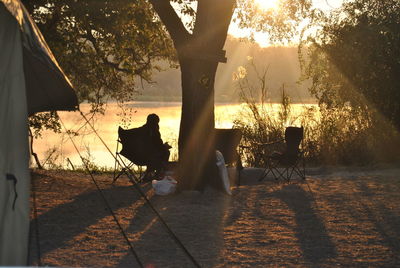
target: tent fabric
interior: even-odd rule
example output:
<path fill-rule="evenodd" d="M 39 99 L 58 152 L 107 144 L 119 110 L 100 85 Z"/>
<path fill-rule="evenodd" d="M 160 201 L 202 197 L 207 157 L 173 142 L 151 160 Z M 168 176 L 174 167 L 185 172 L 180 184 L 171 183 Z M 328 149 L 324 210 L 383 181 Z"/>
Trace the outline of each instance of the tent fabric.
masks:
<path fill-rule="evenodd" d="M 9 12 L 5 12 L 4 5 L 0 4 L 0 125 L 0 266 L 22 265 L 26 265 L 27 259 L 29 224 L 29 200 L 30 178 L 28 167 L 29 162 L 27 108 L 24 76 L 23 67 L 23 53 L 21 43 L 21 34 L 18 25 Z"/>
<path fill-rule="evenodd" d="M 31 115 L 37 112 L 56 110 L 76 110 L 78 105 L 78 101 L 71 84 L 66 76 L 63 72 L 36 25 L 23 5 L 19 0 L 0 0 L 18 23 L 21 30 L 21 34 L 23 49 L 23 64 L 25 73 L 26 89 L 28 109 L 28 114 Z"/>
<path fill-rule="evenodd" d="M 29 227 L 29 202 L 30 186 L 29 159 L 28 128 L 28 116 L 37 112 L 55 110 L 75 110 L 78 106 L 77 98 L 70 83 L 60 68 L 37 27 L 22 4 L 19 0 L 0 0 L 0 266 L 23 266 L 27 264 Z"/>

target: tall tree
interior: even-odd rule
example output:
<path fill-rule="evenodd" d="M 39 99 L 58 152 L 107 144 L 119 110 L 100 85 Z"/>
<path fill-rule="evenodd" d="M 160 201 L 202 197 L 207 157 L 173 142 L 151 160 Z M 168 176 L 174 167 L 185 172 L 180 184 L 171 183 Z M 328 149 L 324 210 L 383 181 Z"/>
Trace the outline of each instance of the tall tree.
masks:
<path fill-rule="evenodd" d="M 367 114 L 375 115 L 371 111 L 377 111 L 400 130 L 400 82 L 398 78 L 400 70 L 400 0 L 355 0 L 347 3 L 327 17 L 321 17 L 317 24 L 319 28 L 314 37 L 308 39 L 308 60 L 304 69 L 307 77 L 312 79 L 313 83 L 311 89 L 312 93 L 318 98 L 320 102 L 331 107 L 340 107 L 344 105 L 351 105 L 352 109 L 361 109 Z"/>
<path fill-rule="evenodd" d="M 258 0 L 153 0 L 143 1 L 121 0 L 106 1 L 90 0 L 81 1 L 71 0 L 25 0 L 44 34 L 63 67 L 72 79 L 77 88 L 81 100 L 87 100 L 94 102 L 107 96 L 124 99 L 129 92 L 133 92 L 132 76 L 138 76 L 144 79 L 149 79 L 151 70 L 158 67 L 153 63 L 162 58 L 174 59 L 175 54 L 181 68 L 182 86 L 182 114 L 179 138 L 179 160 L 181 168 L 181 185 L 183 189 L 200 189 L 210 180 L 216 178 L 214 145 L 212 135 L 214 127 L 214 83 L 218 63 L 226 61 L 223 48 L 232 17 L 240 27 L 253 31 L 262 31 L 269 35 L 271 41 L 281 41 L 290 39 L 296 34 L 298 23 L 310 14 L 311 0 L 263 0 L 276 2 L 276 8 L 263 9 Z M 171 49 L 173 43 L 176 54 Z"/>
<path fill-rule="evenodd" d="M 294 0 L 280 1 L 280 6 L 274 10 L 264 10 L 254 1 L 218 0 L 220 1 L 208 0 L 193 1 L 189 0 L 149 0 L 170 34 L 177 52 L 181 70 L 182 86 L 182 113 L 179 138 L 179 153 L 181 184 L 182 189 L 200 189 L 211 180 L 216 180 L 214 138 L 213 132 L 214 128 L 214 85 L 216 72 L 219 62 L 226 62 L 223 47 L 227 36 L 227 32 L 236 7 L 240 7 L 235 17 L 241 26 L 246 28 L 269 32 L 272 40 L 282 40 L 289 37 L 293 37 L 298 22 L 305 17 L 307 11 L 310 7 L 310 1 L 298 1 Z M 177 14 L 170 2 L 180 5 L 183 14 L 192 15 L 192 19 L 189 24 L 192 28 L 192 32 L 186 29 L 184 24 Z M 190 5 L 196 1 L 195 9 Z"/>
<path fill-rule="evenodd" d="M 198 2 L 195 22 L 192 33 L 188 32 L 169 1 L 149 0 L 169 32 L 176 48 L 181 69 L 182 89 L 182 113 L 179 137 L 179 152 L 181 187 L 185 189 L 200 188 L 206 183 L 209 178 L 215 178 L 213 171 L 215 166 L 215 155 L 213 147 L 214 112 L 214 83 L 218 62 L 226 60 L 222 50 L 227 36 L 227 32 L 234 9 L 235 0 L 224 0 L 220 1 L 204 0 Z"/>

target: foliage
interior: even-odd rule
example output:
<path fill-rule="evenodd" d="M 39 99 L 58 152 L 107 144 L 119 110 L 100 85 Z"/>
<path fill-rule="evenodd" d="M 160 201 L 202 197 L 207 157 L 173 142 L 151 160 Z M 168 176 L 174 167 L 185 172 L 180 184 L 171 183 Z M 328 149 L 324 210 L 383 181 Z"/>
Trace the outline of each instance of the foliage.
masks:
<path fill-rule="evenodd" d="M 370 165 L 376 163 L 395 163 L 399 161 L 398 153 L 394 149 L 400 145 L 400 140 L 397 131 L 389 124 L 383 120 L 371 124 L 371 119 L 364 112 L 355 110 L 351 107 L 347 106 L 340 108 L 333 108 L 329 109 L 322 105 L 320 112 L 320 118 L 316 124 L 307 126 L 310 134 L 306 138 L 306 144 L 310 144 L 315 145 L 308 149 L 309 159 L 315 163 L 330 164 L 353 165 Z"/>
<path fill-rule="evenodd" d="M 156 19 L 150 5 L 145 1 L 130 1 L 126 0 L 100 1 L 93 0 L 83 1 L 59 0 L 55 1 L 47 0 L 33 0 L 25 2 L 60 64 L 74 85 L 80 100 L 95 103 L 103 102 L 105 97 L 126 101 L 132 99 L 135 93 L 137 77 L 151 82 L 151 72 L 160 67 L 155 63 L 162 59 L 173 59 L 174 54 L 170 40 L 161 23 Z"/>
<path fill-rule="evenodd" d="M 42 112 L 44 113 L 39 113 L 34 116 L 29 117 L 29 126 L 33 131 L 33 138 L 37 138 L 41 136 L 41 131 L 44 129 L 51 130 L 57 133 L 61 133 L 61 123 L 60 125 L 58 114 L 55 112 Z"/>
<path fill-rule="evenodd" d="M 262 144 L 283 140 L 285 127 L 293 125 L 304 126 L 304 137 L 301 147 L 306 158 L 307 165 L 370 165 L 376 163 L 398 163 L 400 159 L 397 150 L 400 146 L 400 134 L 386 121 L 375 118 L 376 114 L 372 112 L 367 112 L 354 108 L 349 105 L 344 105 L 340 107 L 333 107 L 323 104 L 319 107 L 304 107 L 302 112 L 296 115 L 291 109 L 290 98 L 283 92 L 279 110 L 273 110 L 273 105 L 264 102 L 262 98 L 253 98 L 257 91 L 262 92 L 259 96 L 268 96 L 266 76 L 261 76 L 257 85 L 252 84 L 242 75 L 238 83 L 242 99 L 246 104 L 243 111 L 235 122 L 234 128 L 240 128 L 243 133 L 242 146 L 247 148 L 241 152 L 247 165 L 256 167 L 265 166 L 266 162 L 265 156 L 269 153 Z M 282 150 L 282 143 L 275 147 L 267 147 L 271 150 Z M 235 77 L 240 77 L 240 73 L 244 73 L 242 68 Z"/>
<path fill-rule="evenodd" d="M 220 52 L 224 44 L 235 1 L 218 2 L 212 1 L 174 0 L 175 10 L 171 8 L 170 1 L 158 1 L 154 0 L 144 1 L 119 0 L 107 1 L 89 0 L 85 1 L 67 0 L 24 0 L 38 24 L 60 64 L 75 85 L 80 101 L 88 101 L 95 104 L 95 108 L 100 107 L 104 100 L 110 97 L 122 101 L 131 100 L 135 93 L 135 77 L 149 81 L 152 69 L 159 69 L 155 62 L 162 59 L 174 60 L 176 55 L 172 48 L 173 43 L 181 59 L 185 55 L 186 64 L 182 65 L 182 72 L 188 80 L 181 83 L 187 87 L 183 91 L 192 93 L 184 94 L 180 137 L 179 148 L 199 122 L 204 121 L 205 127 L 201 126 L 195 134 L 199 137 L 206 136 L 213 125 L 213 105 L 209 105 L 214 90 L 204 90 L 204 88 L 213 89 L 217 61 L 205 61 L 197 59 L 200 52 L 213 56 L 216 52 Z M 283 0 L 277 13 L 261 12 L 256 5 L 247 5 L 245 1 L 238 1 L 235 18 L 241 27 L 249 27 L 269 33 L 271 40 L 282 40 L 294 35 L 297 25 L 307 14 L 311 0 Z M 207 120 L 192 120 L 194 115 L 203 115 L 203 111 L 208 114 Z M 180 15 L 187 15 L 192 18 L 186 24 L 177 16 L 176 9 Z M 199 86 L 198 77 L 204 76 L 203 71 L 207 71 L 206 83 Z M 189 158 L 207 154 L 203 152 L 198 154 L 190 153 Z M 192 100 L 187 96 L 197 96 L 196 103 Z M 171 39 L 166 32 L 167 27 Z M 196 62 L 201 68 L 195 67 Z M 199 9 L 195 6 L 198 2 Z"/>
<path fill-rule="evenodd" d="M 51 112 L 46 112 L 38 113 L 28 118 L 29 133 L 30 139 L 30 145 L 31 155 L 33 156 L 36 163 L 39 169 L 42 169 L 43 165 L 39 161 L 39 159 L 37 155 L 34 151 L 33 145 L 34 139 L 38 138 L 42 136 L 42 130 L 51 130 L 56 133 L 61 133 L 61 126 L 57 112 L 53 111 Z M 51 155 L 50 156 L 46 159 L 50 159 Z M 47 160 L 43 163 L 46 164 Z"/>
<path fill-rule="evenodd" d="M 243 152 L 245 156 L 247 164 L 254 165 L 265 165 L 265 157 L 263 144 L 279 141 L 283 140 L 285 126 L 293 124 L 295 119 L 291 116 L 290 103 L 290 99 L 282 85 L 282 96 L 279 109 L 277 114 L 272 104 L 267 102 L 269 98 L 269 89 L 267 85 L 267 68 L 260 73 L 252 58 L 249 58 L 249 62 L 246 67 L 240 66 L 238 72 L 234 73 L 234 78 L 237 82 L 240 98 L 246 105 L 238 118 L 234 123 L 234 128 L 241 128 L 243 136 L 241 144 L 249 148 Z M 249 79 L 247 70 L 256 74 L 256 83 L 250 82 L 255 80 Z"/>
<path fill-rule="evenodd" d="M 146 81 L 151 81 L 151 71 L 163 69 L 157 62 L 163 59 L 168 59 L 174 68 L 175 53 L 173 49 L 172 42 L 163 25 L 158 19 L 149 1 L 135 1 L 125 0 L 103 1 L 92 0 L 84 1 L 62 0 L 24 0 L 25 4 L 44 35 L 51 48 L 67 75 L 72 81 L 78 94 L 80 101 L 87 101 L 91 103 L 102 103 L 104 99 L 111 98 L 124 101 L 132 100 L 137 90 L 137 77 Z M 235 17 L 240 26 L 268 32 L 273 40 L 279 40 L 292 37 L 295 31 L 295 25 L 305 17 L 310 6 L 310 0 L 287 0 L 280 1 L 281 5 L 278 12 L 261 11 L 259 7 L 251 1 L 238 1 Z M 193 30 L 196 19 L 196 1 L 190 0 L 173 0 L 173 4 L 178 13 L 186 17 L 185 22 L 187 29 Z"/>
<path fill-rule="evenodd" d="M 61 155 L 57 148 L 54 145 L 53 147 L 48 149 L 45 154 L 45 159 L 41 165 L 47 169 L 52 169 L 56 170 L 58 169 L 62 169 L 62 166 L 58 163 Z"/>
<path fill-rule="evenodd" d="M 263 10 L 256 1 L 242 0 L 238 0 L 236 12 L 233 20 L 238 23 L 239 27 L 246 29 L 253 34 L 257 31 L 267 34 L 268 38 L 271 43 L 287 43 L 299 34 L 298 24 L 305 19 L 313 16 L 313 11 L 311 7 L 312 0 L 287 0 L 277 1 L 277 8 Z"/>
<path fill-rule="evenodd" d="M 92 104 L 92 112 L 103 112 L 104 104 L 109 98 L 123 102 L 133 100 L 136 95 L 140 86 L 140 79 L 151 83 L 151 75 L 154 70 L 162 70 L 158 63 L 162 59 L 168 60 L 174 66 L 173 61 L 175 56 L 170 39 L 161 23 L 156 19 L 150 5 L 145 1 L 129 1 L 125 0 L 103 1 L 91 0 L 87 1 L 57 0 L 25 0 L 25 4 L 39 27 L 61 66 L 71 80 L 80 102 L 86 101 Z M 61 131 L 56 113 L 46 113 L 41 115 L 35 115 L 30 118 L 30 125 L 34 128 L 35 136 L 39 136 L 42 129 L 51 129 L 57 132 Z"/>
<path fill-rule="evenodd" d="M 110 172 L 115 171 L 110 168 L 99 166 L 95 163 L 95 159 L 91 152 L 90 148 L 87 146 L 85 146 L 85 150 L 83 154 L 81 156 L 81 165 L 77 166 L 77 171 L 80 171 L 89 172 L 93 174 L 99 173 Z"/>
<path fill-rule="evenodd" d="M 302 145 L 302 149 L 305 156 L 307 165 L 373 165 L 379 163 L 399 163 L 400 159 L 397 149 L 400 145 L 400 138 L 397 131 L 382 121 L 381 125 L 377 127 L 366 124 L 364 115 L 360 113 L 356 116 L 350 107 L 337 109 L 323 109 L 319 112 L 312 109 L 306 109 L 302 114 L 297 117 L 304 129 L 304 139 Z M 248 117 L 242 117 L 235 122 L 235 127 L 242 129 L 244 137 L 241 144 L 249 147 L 241 154 L 245 159 L 247 165 L 256 167 L 265 166 L 266 161 L 265 157 L 268 152 L 258 144 L 273 140 L 278 141 L 283 139 L 283 135 L 284 127 L 279 128 L 271 121 L 264 118 L 262 122 L 258 122 L 247 113 Z M 281 147 L 269 147 L 269 149 L 276 150 L 283 150 L 282 144 L 277 144 Z M 279 121 L 277 125 L 282 125 Z"/>
<path fill-rule="evenodd" d="M 325 104 L 329 108 L 340 108 L 350 104 L 353 112 L 369 114 L 375 109 L 400 130 L 400 83 L 398 76 L 400 69 L 399 57 L 400 53 L 400 2 L 396 0 L 383 1 L 379 0 L 355 0 L 344 4 L 342 8 L 327 16 L 322 17 L 312 26 L 320 28 L 315 34 L 304 42 L 303 47 L 308 48 L 307 55 L 303 55 L 303 68 L 305 78 L 312 79 L 311 91 L 317 98 L 320 104 Z"/>

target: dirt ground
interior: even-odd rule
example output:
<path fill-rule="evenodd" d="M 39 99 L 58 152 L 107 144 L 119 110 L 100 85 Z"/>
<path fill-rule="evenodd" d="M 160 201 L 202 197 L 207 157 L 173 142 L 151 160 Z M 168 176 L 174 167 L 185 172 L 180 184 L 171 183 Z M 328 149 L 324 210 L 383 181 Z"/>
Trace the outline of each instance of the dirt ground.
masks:
<path fill-rule="evenodd" d="M 232 197 L 209 187 L 203 193 L 189 191 L 167 196 L 156 196 L 149 183 L 140 185 L 152 204 L 197 263 L 202 267 L 267 267 L 272 266 L 327 267 L 339 266 L 352 267 L 400 267 L 400 168 L 358 169 L 335 169 L 319 168 L 309 169 L 306 183 L 296 178 L 290 183 L 277 182 L 271 178 L 257 182 L 261 170 L 248 168 L 242 172 L 242 186 L 233 188 Z M 112 175 L 98 174 L 94 176 L 101 190 L 101 194 L 88 174 L 62 171 L 33 171 L 32 213 L 30 245 L 30 265 L 74 267 L 140 267 L 139 260 L 143 267 L 195 267 L 193 262 L 165 228 L 152 210 L 126 178 L 121 178 L 112 186 Z M 106 198 L 133 248 L 131 249 L 101 195 Z M 33 204 L 37 207 L 37 218 Z"/>

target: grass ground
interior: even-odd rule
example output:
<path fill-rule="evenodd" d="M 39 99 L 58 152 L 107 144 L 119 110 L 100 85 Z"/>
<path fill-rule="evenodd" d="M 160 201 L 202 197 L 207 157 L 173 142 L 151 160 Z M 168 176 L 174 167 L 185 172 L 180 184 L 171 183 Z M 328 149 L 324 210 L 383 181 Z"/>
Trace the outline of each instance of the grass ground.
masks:
<path fill-rule="evenodd" d="M 400 169 L 356 169 L 309 169 L 306 182 L 294 179 L 291 183 L 281 183 L 269 178 L 261 182 L 256 181 L 261 171 L 257 169 L 244 169 L 241 187 L 233 188 L 233 195 L 229 196 L 210 188 L 202 192 L 187 192 L 166 196 L 155 196 L 150 184 L 142 185 L 143 190 L 167 223 L 202 267 L 265 267 L 272 266 L 327 267 L 339 266 L 354 267 L 400 267 Z M 139 267 L 136 260 L 99 193 L 87 174 L 62 171 L 34 171 L 33 176 L 37 210 L 37 219 L 32 211 L 30 250 L 30 265 L 39 263 L 43 266 L 98 267 Z M 191 267 L 192 263 L 162 225 L 155 215 L 126 179 L 121 178 L 111 186 L 112 176 L 98 173 L 95 177 L 104 195 L 109 202 L 137 255 L 145 267 Z"/>

